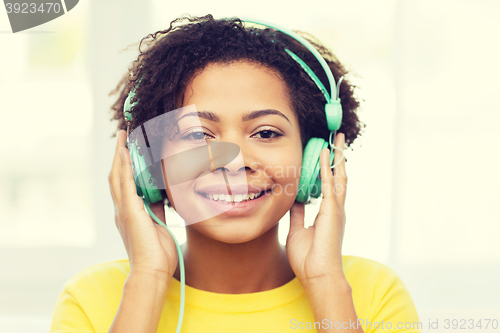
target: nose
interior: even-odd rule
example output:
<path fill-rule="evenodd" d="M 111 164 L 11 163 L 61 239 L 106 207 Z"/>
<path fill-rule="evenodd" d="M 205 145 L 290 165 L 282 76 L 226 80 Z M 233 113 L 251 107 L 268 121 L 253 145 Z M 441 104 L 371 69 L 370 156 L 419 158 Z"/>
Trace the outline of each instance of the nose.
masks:
<path fill-rule="evenodd" d="M 236 175 L 244 171 L 248 170 L 252 170 L 245 162 L 242 151 L 238 145 L 234 143 L 228 142 L 213 142 L 209 144 L 209 151 L 212 156 L 211 158 L 213 162 L 212 169 L 212 173 L 219 169 L 221 169 L 226 172 L 230 175 Z"/>

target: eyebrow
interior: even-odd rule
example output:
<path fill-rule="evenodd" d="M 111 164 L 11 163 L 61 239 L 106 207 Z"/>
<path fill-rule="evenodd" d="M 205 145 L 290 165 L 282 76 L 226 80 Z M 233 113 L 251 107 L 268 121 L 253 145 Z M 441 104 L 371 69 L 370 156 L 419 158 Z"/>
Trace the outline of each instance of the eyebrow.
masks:
<path fill-rule="evenodd" d="M 242 118 L 243 122 L 249 121 L 262 116 L 269 115 L 277 115 L 281 116 L 287 120 L 291 124 L 290 120 L 282 113 L 280 111 L 273 109 L 266 109 L 264 110 L 260 110 L 252 111 L 243 115 Z M 190 116 L 195 116 L 215 122 L 220 122 L 219 116 L 215 113 L 211 111 L 199 111 L 187 113 L 178 118 L 177 121 L 185 117 Z"/>

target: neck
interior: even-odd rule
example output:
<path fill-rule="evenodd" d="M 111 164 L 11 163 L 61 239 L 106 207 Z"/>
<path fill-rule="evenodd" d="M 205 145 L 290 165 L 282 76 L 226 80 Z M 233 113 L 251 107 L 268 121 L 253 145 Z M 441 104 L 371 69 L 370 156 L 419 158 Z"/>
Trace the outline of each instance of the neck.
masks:
<path fill-rule="evenodd" d="M 186 230 L 187 242 L 182 245 L 185 268 L 186 284 L 197 289 L 218 293 L 230 294 L 251 293 L 273 289 L 283 285 L 292 280 L 295 276 L 289 264 L 284 246 L 279 243 L 278 236 L 278 223 L 259 238 L 243 243 L 237 244 L 224 243 L 207 237 L 188 226 Z M 176 279 L 180 280 L 179 265 L 174 275 Z"/>

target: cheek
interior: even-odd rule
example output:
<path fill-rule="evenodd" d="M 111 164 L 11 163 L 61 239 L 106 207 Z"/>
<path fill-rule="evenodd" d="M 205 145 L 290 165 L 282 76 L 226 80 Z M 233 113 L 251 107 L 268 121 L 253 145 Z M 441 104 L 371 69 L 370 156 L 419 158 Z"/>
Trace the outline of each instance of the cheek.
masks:
<path fill-rule="evenodd" d="M 285 157 L 271 164 L 271 160 L 264 169 L 264 173 L 269 180 L 272 180 L 274 194 L 279 195 L 295 196 L 297 192 L 300 179 L 302 160 L 302 155 L 301 152 L 299 154 L 295 153 L 290 153 Z"/>

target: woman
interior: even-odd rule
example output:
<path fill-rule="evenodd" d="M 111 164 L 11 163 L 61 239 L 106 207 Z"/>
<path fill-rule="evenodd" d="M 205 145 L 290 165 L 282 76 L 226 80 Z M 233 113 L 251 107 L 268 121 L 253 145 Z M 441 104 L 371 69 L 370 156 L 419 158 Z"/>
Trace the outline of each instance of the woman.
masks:
<path fill-rule="evenodd" d="M 116 88 L 122 93 L 113 107 L 113 118 L 119 120 L 116 151 L 109 180 L 115 207 L 115 220 L 130 259 L 89 267 L 68 282 L 55 310 L 52 332 L 174 332 L 179 315 L 183 313 L 182 332 L 282 332 L 308 328 L 319 332 L 343 331 L 348 332 L 396 331 L 419 332 L 417 312 L 404 285 L 394 272 L 380 263 L 354 256 L 341 256 L 345 219 L 344 206 L 346 195 L 347 179 L 342 151 L 337 149 L 332 162 L 329 149 L 322 149 L 320 153 L 322 202 L 313 226 L 304 229 L 304 199 L 298 200 L 304 164 L 310 159 L 303 153 L 312 138 L 321 138 L 342 150 L 353 142 L 363 127 L 356 113 L 359 104 L 348 81 L 340 81 L 347 72 L 330 52 L 309 36 L 309 40 L 322 55 L 339 86 L 342 116 L 338 135 L 333 136 L 325 115 L 325 91 L 331 88 L 326 73 L 314 56 L 301 43 L 274 29 L 252 28 L 237 19 L 216 20 L 209 16 L 175 20 L 169 29 L 147 36 L 145 48 Z M 174 240 L 166 229 L 153 222 L 136 190 L 138 170 L 134 176 L 132 164 L 133 151 L 126 148 L 127 132 L 143 134 L 143 144 L 138 146 L 138 157 L 157 149 L 163 161 L 151 167 L 151 180 L 160 191 L 156 193 L 186 221 L 187 241 L 181 246 L 186 275 L 185 307 L 181 307 L 181 267 Z M 210 172 L 201 174 L 180 159 L 170 159 L 198 148 L 208 148 L 210 155 Z M 238 146 L 238 158 L 219 164 L 217 145 L 225 142 Z M 290 229 L 285 247 L 278 242 L 278 222 L 290 210 Z M 163 201 L 151 200 L 149 207 L 165 223 Z M 293 55 L 298 56 L 318 78 L 319 84 Z M 199 159 L 188 159 L 195 165 L 204 165 Z"/>

